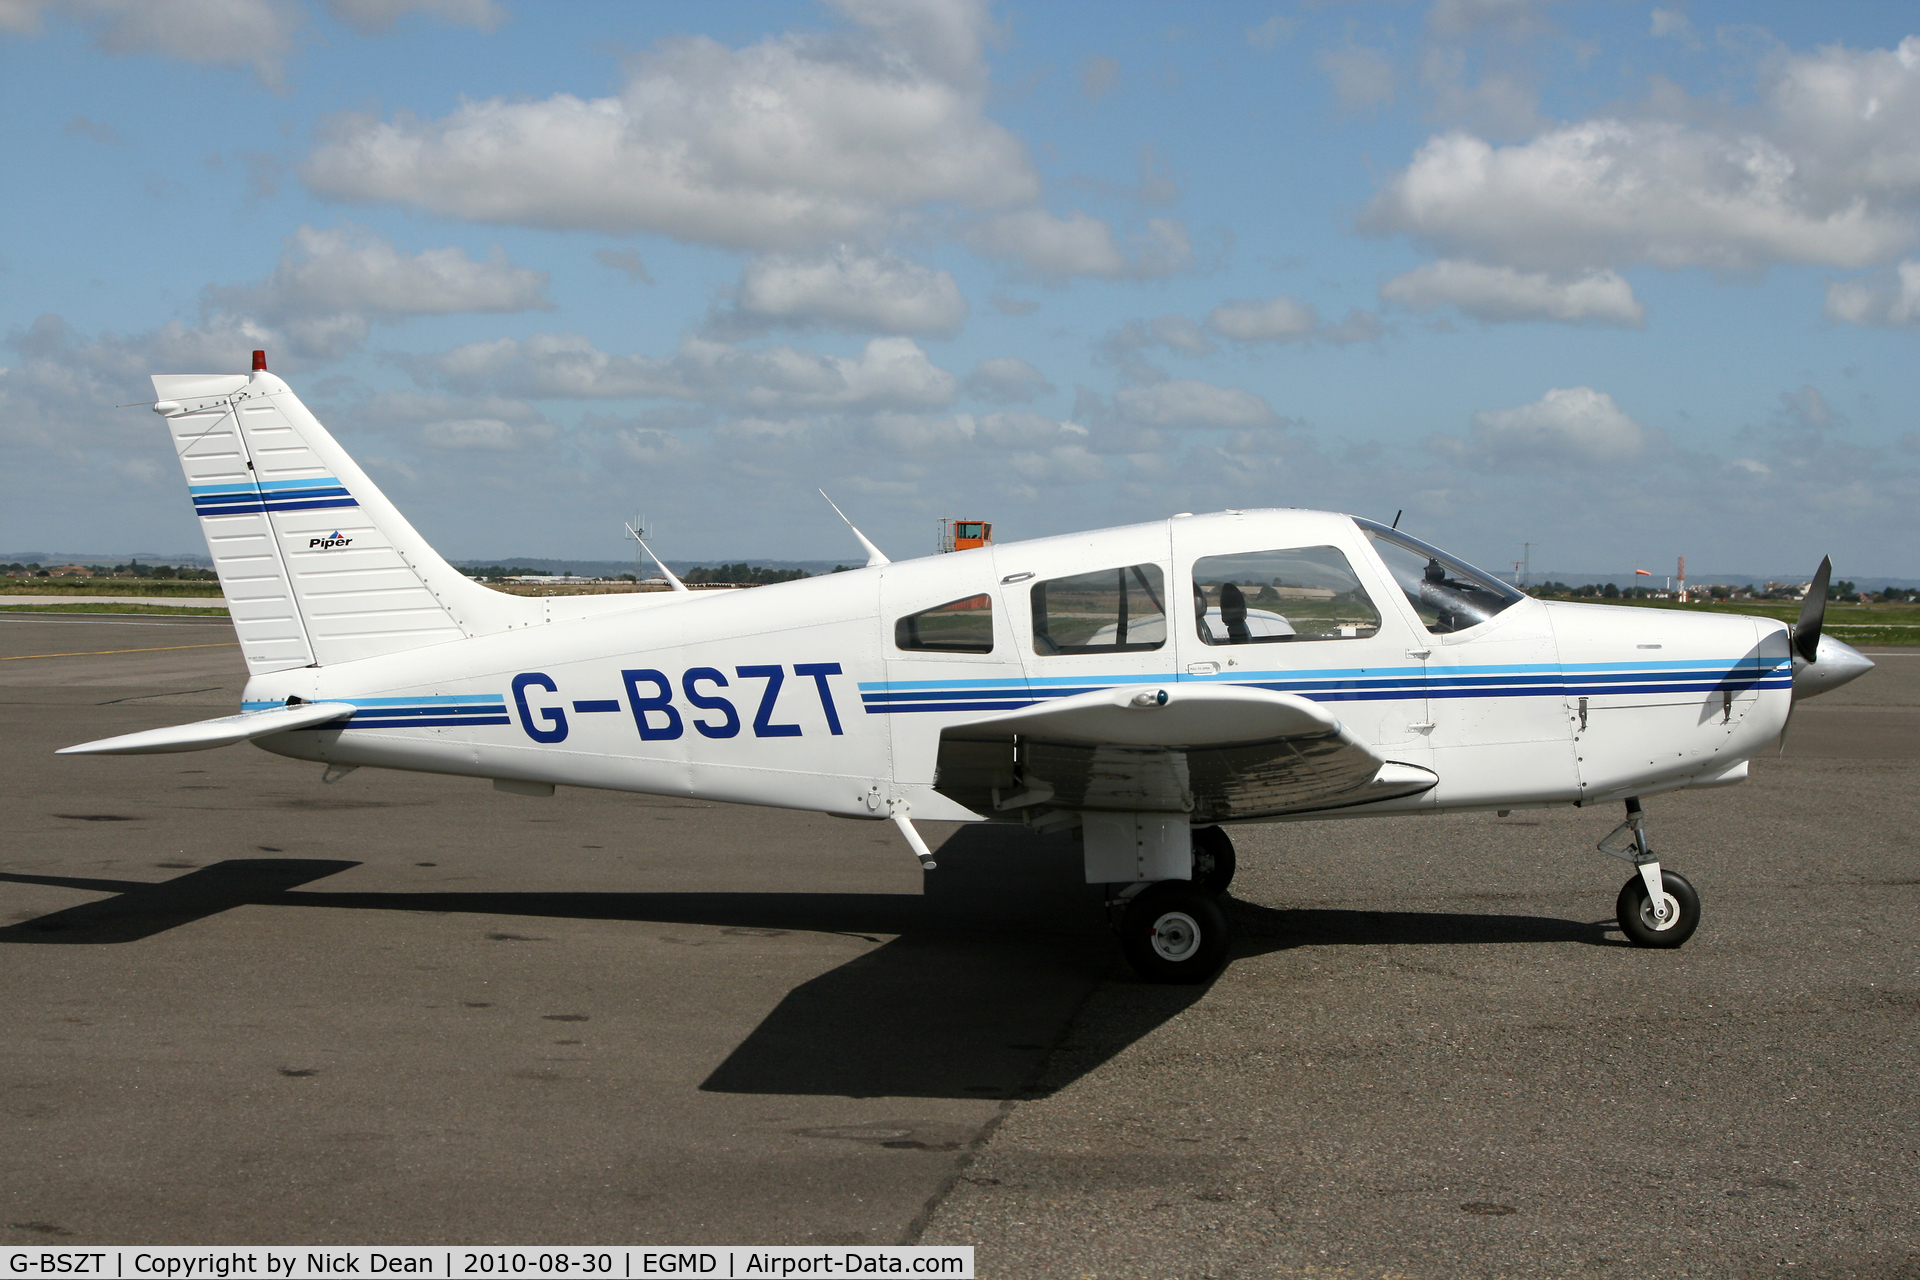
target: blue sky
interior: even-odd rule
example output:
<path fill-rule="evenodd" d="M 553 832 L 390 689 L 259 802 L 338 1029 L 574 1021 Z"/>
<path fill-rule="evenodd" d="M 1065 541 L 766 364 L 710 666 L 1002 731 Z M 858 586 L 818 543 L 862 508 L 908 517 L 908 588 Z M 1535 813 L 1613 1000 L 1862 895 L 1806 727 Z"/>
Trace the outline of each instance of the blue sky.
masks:
<path fill-rule="evenodd" d="M 854 554 L 819 486 L 896 558 L 929 551 L 939 516 L 990 517 L 1005 540 L 1224 507 L 1315 506 L 1386 518 L 1494 568 L 1534 548 L 1535 568 L 1627 574 L 1687 555 L 1694 575 L 1804 571 L 1830 551 L 1842 576 L 1920 576 L 1920 26 L 1910 6 L 1546 4 L 1523 0 L 1197 7 L 916 3 L 535 5 L 506 0 L 0 0 L 0 93 L 9 184 L 0 204 L 0 441 L 7 463 L 0 547 L 197 549 L 200 543 L 164 430 L 144 409 L 147 373 L 241 371 L 257 346 L 429 537 L 450 556 L 623 557 L 622 520 L 644 510 L 669 557 L 829 558 Z"/>

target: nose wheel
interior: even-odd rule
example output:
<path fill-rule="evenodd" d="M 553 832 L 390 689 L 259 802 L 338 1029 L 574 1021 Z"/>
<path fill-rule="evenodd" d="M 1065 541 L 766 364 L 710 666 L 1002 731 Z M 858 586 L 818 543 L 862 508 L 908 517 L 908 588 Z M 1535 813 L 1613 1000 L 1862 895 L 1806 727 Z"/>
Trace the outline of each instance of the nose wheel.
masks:
<path fill-rule="evenodd" d="M 1663 889 L 1662 900 L 1657 906 L 1643 876 L 1637 874 L 1623 886 L 1616 903 L 1618 924 L 1630 942 L 1641 947 L 1671 949 L 1683 945 L 1697 928 L 1700 917 L 1699 899 L 1692 885 L 1679 874 L 1663 870 L 1659 874 Z"/>
<path fill-rule="evenodd" d="M 1616 901 L 1617 922 L 1630 943 L 1645 948 L 1668 949 L 1680 947 L 1692 936 L 1700 920 L 1700 905 L 1697 892 L 1682 875 L 1662 869 L 1646 835 L 1644 811 L 1637 797 L 1626 799 L 1626 819 L 1598 844 L 1599 850 L 1634 864 L 1637 874 L 1624 885 Z"/>

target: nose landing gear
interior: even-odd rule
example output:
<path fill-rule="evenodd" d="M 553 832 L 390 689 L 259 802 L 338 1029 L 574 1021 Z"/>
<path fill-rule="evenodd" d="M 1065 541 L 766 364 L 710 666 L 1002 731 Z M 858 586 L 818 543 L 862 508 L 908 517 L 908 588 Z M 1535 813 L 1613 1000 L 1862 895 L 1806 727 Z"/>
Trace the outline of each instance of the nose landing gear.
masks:
<path fill-rule="evenodd" d="M 1700 902 L 1696 891 L 1684 877 L 1661 869 L 1657 856 L 1652 851 L 1646 834 L 1644 811 L 1637 796 L 1626 799 L 1626 819 L 1598 844 L 1597 849 L 1635 864 L 1638 873 L 1622 887 L 1616 903 L 1618 923 L 1629 942 L 1642 947 L 1668 949 L 1680 947 L 1692 936 L 1700 920 Z"/>

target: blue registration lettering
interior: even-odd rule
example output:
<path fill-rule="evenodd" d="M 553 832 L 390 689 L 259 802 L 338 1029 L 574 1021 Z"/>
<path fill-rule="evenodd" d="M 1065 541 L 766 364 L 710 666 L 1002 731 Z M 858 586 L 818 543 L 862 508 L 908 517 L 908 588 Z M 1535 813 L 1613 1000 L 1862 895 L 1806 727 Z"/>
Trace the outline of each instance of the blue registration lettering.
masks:
<path fill-rule="evenodd" d="M 714 695 L 703 695 L 695 687 L 697 682 L 706 681 L 725 688 L 729 682 L 723 673 L 712 667 L 701 667 L 687 670 L 682 677 L 682 688 L 689 702 L 695 707 L 704 710 L 718 710 L 725 714 L 725 722 L 716 725 L 700 720 L 692 720 L 693 727 L 705 737 L 715 739 L 732 738 L 740 732 L 741 722 L 737 711 L 728 699 Z"/>
<path fill-rule="evenodd" d="M 653 668 L 621 671 L 633 716 L 641 738 L 645 740 L 673 740 L 682 736 L 683 724 L 678 710 L 672 704 L 672 685 L 664 673 Z M 656 691 L 653 696 L 643 698 L 639 690 L 641 682 L 653 683 Z M 650 713 L 664 714 L 665 723 L 657 727 L 650 722 Z"/>
<path fill-rule="evenodd" d="M 802 735 L 801 727 L 796 724 L 775 725 L 769 722 L 784 680 L 784 670 L 779 664 L 736 667 L 736 674 L 743 679 L 761 678 L 767 681 L 753 721 L 753 729 L 756 737 L 789 737 Z"/>
<path fill-rule="evenodd" d="M 794 670 L 797 676 L 811 676 L 814 680 L 828 726 L 832 735 L 842 736 L 842 728 L 827 680 L 827 676 L 843 674 L 839 663 L 795 664 Z"/>
<path fill-rule="evenodd" d="M 558 706 L 538 708 L 538 715 L 550 722 L 546 728 L 536 724 L 527 704 L 526 689 L 531 686 L 541 688 L 549 692 L 557 692 L 557 684 L 545 673 L 534 672 L 517 675 L 512 683 L 512 690 L 522 726 L 531 739 L 537 742 L 550 744 L 564 741 L 568 735 L 568 726 L 563 709 Z"/>

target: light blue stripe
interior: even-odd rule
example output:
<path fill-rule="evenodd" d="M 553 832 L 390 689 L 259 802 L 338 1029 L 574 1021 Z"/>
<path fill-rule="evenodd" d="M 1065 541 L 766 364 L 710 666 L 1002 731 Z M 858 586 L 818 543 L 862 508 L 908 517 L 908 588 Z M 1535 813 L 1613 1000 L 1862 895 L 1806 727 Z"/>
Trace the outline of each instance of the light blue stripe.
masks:
<path fill-rule="evenodd" d="M 190 494 L 195 495 L 223 493 L 330 487 L 344 487 L 343 482 L 332 475 L 299 480 L 266 480 L 250 482 L 197 485 L 189 485 Z"/>
<path fill-rule="evenodd" d="M 280 489 L 331 486 L 345 487 L 337 477 L 324 476 L 301 480 L 264 480 L 258 482 L 258 487 L 264 491 Z"/>
<path fill-rule="evenodd" d="M 1140 675 L 1097 675 L 859 682 L 861 691 L 936 689 L 1044 688 L 1048 686 L 1100 684 L 1104 687 L 1146 683 L 1246 683 L 1276 681 L 1298 682 L 1350 679 L 1385 680 L 1489 680 L 1505 675 L 1576 676 L 1586 674 L 1650 675 L 1667 672 L 1700 672 L 1702 677 L 1740 673 L 1763 674 L 1789 665 L 1789 658 L 1745 658 L 1596 663 L 1397 666 L 1354 668 L 1248 670 L 1182 677 L 1168 672 Z"/>

